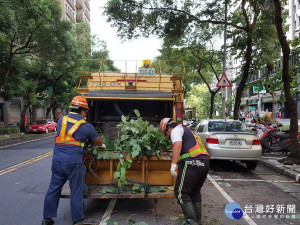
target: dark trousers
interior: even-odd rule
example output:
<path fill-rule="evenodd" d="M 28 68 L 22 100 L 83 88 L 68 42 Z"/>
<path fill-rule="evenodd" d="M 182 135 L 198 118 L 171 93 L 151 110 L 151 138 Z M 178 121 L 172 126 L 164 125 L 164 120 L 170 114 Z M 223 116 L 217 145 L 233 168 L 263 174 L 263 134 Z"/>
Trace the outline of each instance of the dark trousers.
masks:
<path fill-rule="evenodd" d="M 84 200 L 83 196 L 85 187 L 85 175 L 86 171 L 85 167 L 83 163 L 72 163 L 52 162 L 52 173 L 51 182 L 44 201 L 44 209 L 43 218 L 53 218 L 57 217 L 57 209 L 61 193 L 62 188 L 66 181 L 69 180 L 70 187 L 71 191 L 71 199 L 70 201 L 72 218 L 73 222 L 77 221 L 84 218 Z"/>
<path fill-rule="evenodd" d="M 201 166 L 191 165 L 189 165 L 185 162 L 180 163 L 178 169 L 178 173 L 175 186 L 174 188 L 174 192 L 179 204 L 181 205 L 188 202 L 200 202 L 202 201 L 201 194 L 201 189 L 206 179 L 209 170 L 210 164 L 209 159 L 201 159 L 199 160 L 205 164 Z"/>

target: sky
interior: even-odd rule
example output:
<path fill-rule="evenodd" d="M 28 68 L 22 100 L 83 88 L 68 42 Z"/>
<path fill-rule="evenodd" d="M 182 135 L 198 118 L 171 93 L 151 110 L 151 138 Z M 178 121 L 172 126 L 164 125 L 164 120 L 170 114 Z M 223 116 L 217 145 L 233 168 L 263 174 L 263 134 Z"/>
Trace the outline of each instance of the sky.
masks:
<path fill-rule="evenodd" d="M 125 60 L 143 60 L 148 59 L 152 60 L 159 55 L 159 51 L 157 50 L 161 48 L 161 41 L 154 37 L 146 38 L 135 39 L 131 41 L 127 41 L 123 42 L 118 38 L 116 32 L 116 28 L 112 28 L 110 24 L 106 20 L 106 16 L 102 15 L 103 13 L 103 7 L 107 1 L 105 0 L 90 0 L 90 8 L 91 20 L 90 25 L 92 34 L 97 35 L 99 39 L 106 42 L 108 51 L 109 51 L 110 59 L 115 60 L 122 60 L 114 63 L 118 67 L 123 70 L 125 68 L 120 68 L 125 66 Z M 129 61 L 127 65 L 127 69 L 129 70 L 135 67 L 136 62 Z M 135 72 L 133 71 L 126 71 L 129 72 Z"/>

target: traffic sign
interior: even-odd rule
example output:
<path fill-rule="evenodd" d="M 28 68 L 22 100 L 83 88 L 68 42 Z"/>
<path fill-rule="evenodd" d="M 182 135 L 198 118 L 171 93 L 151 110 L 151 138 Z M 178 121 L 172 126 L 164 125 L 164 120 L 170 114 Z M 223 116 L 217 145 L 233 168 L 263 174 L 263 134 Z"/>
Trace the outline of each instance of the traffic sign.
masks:
<path fill-rule="evenodd" d="M 215 86 L 220 87 L 232 87 L 232 85 L 225 74 L 224 72 L 220 79 L 217 85 Z"/>

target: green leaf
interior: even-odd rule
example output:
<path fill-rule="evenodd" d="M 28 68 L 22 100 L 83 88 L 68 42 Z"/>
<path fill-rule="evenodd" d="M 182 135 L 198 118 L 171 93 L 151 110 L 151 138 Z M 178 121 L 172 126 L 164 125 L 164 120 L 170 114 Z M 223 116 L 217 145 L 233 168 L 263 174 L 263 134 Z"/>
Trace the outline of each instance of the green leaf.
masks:
<path fill-rule="evenodd" d="M 111 153 L 111 158 L 119 158 L 120 153 L 113 153 L 112 155 Z"/>
<path fill-rule="evenodd" d="M 122 176 L 123 175 L 126 173 L 126 168 L 122 167 L 121 168 L 121 172 L 120 170 Z"/>
<path fill-rule="evenodd" d="M 130 142 L 131 145 L 134 146 L 137 144 L 138 140 L 134 139 L 133 138 Z"/>
<path fill-rule="evenodd" d="M 140 114 L 138 110 L 136 109 L 135 108 L 134 112 L 138 118 L 139 116 L 140 118 Z"/>
<path fill-rule="evenodd" d="M 166 192 L 166 189 L 163 187 L 150 187 L 150 191 L 149 189 L 150 193 L 157 192 Z"/>
<path fill-rule="evenodd" d="M 131 155 L 133 156 L 131 157 L 135 157 L 139 155 L 140 151 L 138 150 L 134 150 L 136 151 L 133 151 Z"/>
<path fill-rule="evenodd" d="M 106 186 L 103 186 L 101 190 L 102 195 L 103 194 L 106 194 L 107 193 L 106 190 L 107 189 Z"/>
<path fill-rule="evenodd" d="M 111 219 L 109 219 L 105 221 L 107 222 L 105 223 L 110 224 L 114 224 L 114 221 Z"/>
<path fill-rule="evenodd" d="M 103 159 L 110 159 L 111 157 L 111 155 L 109 151 L 105 151 L 103 155 Z"/>
<path fill-rule="evenodd" d="M 116 171 L 114 173 L 114 178 L 117 179 L 120 177 L 121 173 Z"/>
<path fill-rule="evenodd" d="M 122 115 L 121 118 L 122 122 L 125 123 L 127 122 L 127 118 L 126 117 Z"/>
<path fill-rule="evenodd" d="M 135 220 L 131 219 L 129 219 L 128 224 L 128 225 L 132 225 L 136 223 Z"/>
<path fill-rule="evenodd" d="M 171 219 L 169 220 L 173 221 L 177 221 L 181 218 L 177 216 L 173 216 L 169 218 Z"/>
<path fill-rule="evenodd" d="M 97 155 L 98 152 L 95 148 L 92 152 L 92 154 Z"/>
<path fill-rule="evenodd" d="M 126 140 L 126 138 L 127 140 L 129 136 L 127 135 L 122 135 L 120 139 L 122 141 Z"/>
<path fill-rule="evenodd" d="M 102 159 L 104 154 L 102 153 L 104 152 L 98 152 L 97 157 L 97 159 Z"/>

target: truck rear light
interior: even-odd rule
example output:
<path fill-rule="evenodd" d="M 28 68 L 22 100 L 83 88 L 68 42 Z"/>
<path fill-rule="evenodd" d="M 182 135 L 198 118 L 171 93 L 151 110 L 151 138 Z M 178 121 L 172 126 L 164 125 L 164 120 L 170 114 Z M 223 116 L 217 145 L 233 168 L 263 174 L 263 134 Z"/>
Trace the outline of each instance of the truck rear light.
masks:
<path fill-rule="evenodd" d="M 209 137 L 211 138 L 206 138 L 206 142 L 212 144 L 219 144 L 218 139 L 219 138 L 215 138 Z"/>
<path fill-rule="evenodd" d="M 183 102 L 175 102 L 176 108 L 176 121 L 178 122 L 182 122 L 183 120 Z"/>
<path fill-rule="evenodd" d="M 252 143 L 252 145 L 260 145 L 261 143 L 262 142 L 258 139 L 254 139 Z"/>

